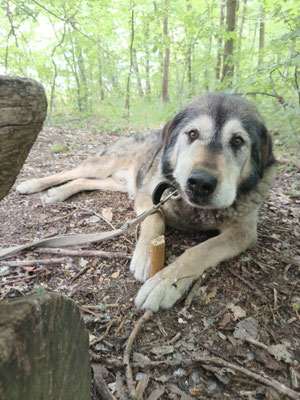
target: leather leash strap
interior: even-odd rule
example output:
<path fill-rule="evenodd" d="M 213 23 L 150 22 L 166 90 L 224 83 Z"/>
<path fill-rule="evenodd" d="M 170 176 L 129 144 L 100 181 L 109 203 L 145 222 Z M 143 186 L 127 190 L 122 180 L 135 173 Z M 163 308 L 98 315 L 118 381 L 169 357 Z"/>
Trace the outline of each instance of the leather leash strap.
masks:
<path fill-rule="evenodd" d="M 0 249 L 0 259 L 11 255 L 19 252 L 25 249 L 32 248 L 45 247 L 49 247 L 53 248 L 84 244 L 107 240 L 115 237 L 134 227 L 144 220 L 148 216 L 158 211 L 161 206 L 172 197 L 178 195 L 177 189 L 175 190 L 157 203 L 152 208 L 145 212 L 141 214 L 134 219 L 127 221 L 121 228 L 110 231 L 105 231 L 97 233 L 87 234 L 80 234 L 60 235 L 49 238 L 42 239 L 34 241 L 30 243 L 13 247 L 5 248 Z"/>

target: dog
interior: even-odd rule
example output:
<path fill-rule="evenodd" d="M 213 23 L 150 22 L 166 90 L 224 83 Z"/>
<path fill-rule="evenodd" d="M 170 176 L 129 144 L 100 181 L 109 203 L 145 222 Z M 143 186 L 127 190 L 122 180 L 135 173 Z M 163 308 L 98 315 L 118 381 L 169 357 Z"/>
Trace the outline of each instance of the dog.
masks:
<path fill-rule="evenodd" d="M 89 159 L 76 168 L 39 179 L 34 179 L 21 183 L 16 190 L 23 195 L 38 192 L 53 186 L 46 195 L 45 202 L 52 203 L 63 200 L 78 192 L 88 190 L 108 190 L 126 192 L 135 199 L 135 210 L 138 215 L 152 208 L 152 194 L 157 185 L 165 181 L 171 186 L 164 194 L 176 189 L 180 195 L 172 198 L 162 206 L 161 211 L 148 216 L 141 224 L 140 234 L 132 258 L 130 268 L 136 279 L 145 282 L 139 291 L 135 300 L 136 307 L 155 311 L 170 308 L 205 270 L 241 253 L 256 241 L 257 233 L 257 219 L 259 207 L 266 197 L 275 177 L 275 160 L 273 155 L 271 138 L 258 111 L 250 102 L 238 95 L 210 93 L 197 97 L 164 126 L 162 130 L 142 133 L 119 141 L 103 149 L 94 157 Z M 166 224 L 186 231 L 217 230 L 217 235 L 187 250 L 174 261 L 149 279 L 151 241 L 164 233 Z"/>

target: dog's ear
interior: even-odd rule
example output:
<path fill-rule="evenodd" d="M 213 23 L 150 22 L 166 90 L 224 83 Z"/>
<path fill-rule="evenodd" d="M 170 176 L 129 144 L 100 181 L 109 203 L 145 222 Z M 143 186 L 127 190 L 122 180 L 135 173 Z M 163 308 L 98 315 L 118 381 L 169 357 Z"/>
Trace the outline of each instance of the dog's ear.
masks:
<path fill-rule="evenodd" d="M 161 137 L 164 145 L 164 148 L 166 148 L 172 133 L 174 130 L 183 119 L 185 116 L 185 110 L 182 110 L 172 119 L 167 122 L 164 126 L 161 133 Z"/>
<path fill-rule="evenodd" d="M 263 175 L 264 170 L 275 162 L 275 160 L 272 149 L 272 139 L 265 126 L 262 124 L 261 128 L 260 137 L 260 144 L 261 164 L 261 175 Z"/>

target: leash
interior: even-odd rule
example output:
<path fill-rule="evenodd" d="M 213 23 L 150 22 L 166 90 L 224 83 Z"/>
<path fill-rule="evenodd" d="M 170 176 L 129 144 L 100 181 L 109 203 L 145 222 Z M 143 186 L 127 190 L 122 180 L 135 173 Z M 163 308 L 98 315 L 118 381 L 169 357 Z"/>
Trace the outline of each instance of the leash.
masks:
<path fill-rule="evenodd" d="M 144 212 L 135 218 L 126 222 L 118 229 L 89 234 L 80 234 L 60 235 L 49 238 L 39 239 L 24 245 L 0 249 L 0 259 L 14 254 L 26 249 L 31 248 L 49 247 L 51 248 L 85 244 L 103 241 L 116 237 L 137 225 L 150 215 L 156 212 L 161 212 L 160 207 L 171 198 L 176 199 L 180 197 L 177 189 L 173 191 L 163 199 L 160 199 L 166 189 L 172 187 L 168 182 L 162 182 L 157 185 L 152 194 L 153 207 L 150 209 Z"/>

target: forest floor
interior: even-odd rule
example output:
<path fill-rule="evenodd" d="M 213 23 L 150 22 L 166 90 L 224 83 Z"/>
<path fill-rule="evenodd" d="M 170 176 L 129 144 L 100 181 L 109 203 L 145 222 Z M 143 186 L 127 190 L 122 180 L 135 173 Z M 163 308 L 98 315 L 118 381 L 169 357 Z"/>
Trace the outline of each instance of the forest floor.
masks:
<path fill-rule="evenodd" d="M 273 190 L 260 210 L 257 245 L 235 258 L 224 262 L 203 279 L 190 305 L 185 307 L 184 298 L 170 310 L 156 313 L 145 322 L 134 343 L 132 358 L 133 377 L 140 399 L 274 399 L 299 397 L 279 396 L 274 388 L 279 381 L 283 392 L 290 388 L 299 396 L 300 374 L 300 304 L 299 267 L 300 263 L 299 244 L 299 172 L 296 168 L 280 166 Z M 10 298 L 49 291 L 63 293 L 73 299 L 80 308 L 90 334 L 92 358 L 96 375 L 100 374 L 117 399 L 129 399 L 125 373 L 122 362 L 125 343 L 143 312 L 134 308 L 134 298 L 141 284 L 134 279 L 128 268 L 136 240 L 137 232 L 130 232 L 107 242 L 79 247 L 85 250 L 103 250 L 124 255 L 119 259 L 114 257 L 110 260 L 97 257 L 56 255 L 30 250 L 0 262 L 0 298 Z M 64 202 L 52 205 L 43 204 L 40 194 L 21 196 L 13 188 L 0 204 L 0 227 L 1 247 L 25 243 L 41 237 L 72 233 L 87 233 L 113 229 L 134 216 L 133 204 L 125 194 L 106 192 L 88 192 L 79 194 Z M 40 134 L 15 184 L 28 178 L 39 177 L 73 167 L 103 145 L 118 139 L 117 135 L 94 135 L 88 131 L 70 130 L 63 128 L 45 128 Z M 185 234 L 169 229 L 166 233 L 166 258 L 168 262 L 188 248 L 205 239 L 201 234 Z M 26 260 L 39 260 L 38 265 L 19 263 Z M 94 384 L 93 399 L 100 398 Z M 17 266 L 9 266 L 10 261 L 18 261 Z M 261 381 L 269 378 L 272 382 L 267 385 Z M 55 149 L 60 149 L 60 153 L 54 154 Z M 50 263 L 42 261 L 50 258 Z"/>

